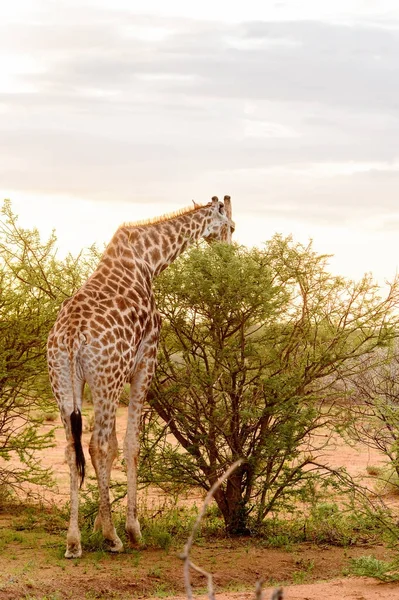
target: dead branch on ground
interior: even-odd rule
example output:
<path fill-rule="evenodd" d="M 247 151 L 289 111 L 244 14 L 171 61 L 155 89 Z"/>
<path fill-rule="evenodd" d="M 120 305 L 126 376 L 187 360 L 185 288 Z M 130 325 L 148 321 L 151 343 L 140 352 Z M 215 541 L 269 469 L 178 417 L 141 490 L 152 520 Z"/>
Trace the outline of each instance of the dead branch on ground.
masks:
<path fill-rule="evenodd" d="M 194 524 L 190 535 L 186 543 L 183 551 L 180 557 L 184 562 L 183 569 L 187 600 L 193 600 L 192 589 L 190 579 L 190 568 L 196 571 L 206 577 L 208 582 L 208 596 L 209 600 L 215 600 L 215 595 L 213 585 L 213 579 L 212 574 L 204 570 L 192 562 L 190 558 L 190 553 L 197 531 L 205 513 L 213 497 L 216 490 L 226 481 L 236 468 L 242 464 L 242 460 L 238 460 L 229 467 L 225 472 L 215 483 L 209 491 L 205 499 L 201 510 Z M 263 600 L 263 595 L 262 588 L 263 580 L 261 579 L 256 583 L 255 594 L 255 600 Z M 282 588 L 277 588 L 272 595 L 271 600 L 283 600 L 283 592 Z"/>

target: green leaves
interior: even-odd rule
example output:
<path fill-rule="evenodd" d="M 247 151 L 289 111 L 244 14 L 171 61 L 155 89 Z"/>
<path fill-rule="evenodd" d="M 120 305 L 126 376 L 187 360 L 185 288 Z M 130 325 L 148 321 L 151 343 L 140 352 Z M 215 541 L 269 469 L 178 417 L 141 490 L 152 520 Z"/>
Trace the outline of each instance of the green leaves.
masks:
<path fill-rule="evenodd" d="M 46 242 L 42 242 L 37 229 L 29 230 L 19 227 L 9 201 L 5 201 L 0 222 L 0 457 L 8 461 L 7 466 L 0 471 L 0 485 L 18 486 L 24 482 L 49 482 L 48 473 L 42 470 L 35 457 L 36 451 L 52 445 L 52 437 L 48 432 L 43 435 L 38 431 L 47 410 L 53 403 L 48 381 L 46 358 L 46 345 L 48 333 L 55 319 L 62 301 L 72 294 L 92 269 L 95 258 L 95 248 L 76 258 L 69 255 L 63 260 L 57 260 L 56 238 L 54 232 Z"/>
<path fill-rule="evenodd" d="M 267 513 L 286 505 L 292 495 L 301 493 L 321 471 L 320 454 L 329 439 L 315 434 L 319 429 L 336 428 L 339 412 L 334 403 L 339 393 L 334 384 L 347 370 L 362 369 L 362 357 L 395 335 L 399 294 L 398 282 L 394 281 L 385 298 L 368 275 L 357 283 L 333 276 L 328 272 L 327 256 L 316 254 L 311 245 L 304 246 L 277 235 L 261 249 L 249 249 L 235 245 L 195 246 L 166 270 L 155 282 L 157 302 L 163 321 L 158 367 L 150 402 L 166 426 L 165 435 L 152 450 L 162 471 L 152 473 L 157 482 L 184 484 L 195 481 L 207 490 L 226 467 L 238 458 L 244 458 L 244 466 L 235 475 L 235 484 L 221 489 L 216 500 L 228 526 L 248 514 L 259 523 Z"/>

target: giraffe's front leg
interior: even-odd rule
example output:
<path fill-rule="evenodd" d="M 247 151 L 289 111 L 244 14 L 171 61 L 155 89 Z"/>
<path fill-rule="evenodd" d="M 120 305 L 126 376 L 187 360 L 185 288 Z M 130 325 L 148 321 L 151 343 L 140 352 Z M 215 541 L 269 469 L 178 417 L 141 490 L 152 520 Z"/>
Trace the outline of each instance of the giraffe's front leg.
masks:
<path fill-rule="evenodd" d="M 129 408 L 127 429 L 124 444 L 124 455 L 127 473 L 127 493 L 128 491 L 126 522 L 126 530 L 131 545 L 137 544 L 141 538 L 141 532 L 139 522 L 137 518 L 137 469 L 139 449 L 139 430 L 142 407 L 142 403 L 136 399 L 134 403 L 130 402 Z"/>
<path fill-rule="evenodd" d="M 108 451 L 106 463 L 106 469 L 107 485 L 109 489 L 109 487 L 111 472 L 113 463 L 115 459 L 118 455 L 118 442 L 117 440 L 115 423 L 110 437 L 108 447 Z M 94 532 L 98 531 L 102 529 L 102 518 L 100 508 L 95 520 L 93 530 Z"/>
<path fill-rule="evenodd" d="M 128 413 L 128 421 L 124 443 L 124 455 L 127 472 L 127 490 L 128 494 L 127 503 L 126 531 L 131 545 L 137 544 L 141 538 L 141 532 L 139 522 L 137 516 L 137 472 L 139 449 L 139 439 L 141 414 L 144 401 L 155 370 L 156 360 L 155 362 L 156 349 L 151 349 L 138 365 L 134 376 L 131 382 L 130 393 L 130 399 Z"/>
<path fill-rule="evenodd" d="M 104 538 L 109 541 L 109 549 L 113 552 L 119 552 L 123 551 L 123 544 L 118 535 L 112 521 L 109 493 L 109 482 L 110 472 L 116 449 L 114 432 L 115 424 L 115 408 L 109 409 L 107 416 L 107 422 L 111 423 L 109 428 L 104 427 L 104 413 L 100 413 L 96 408 L 97 398 L 94 399 L 95 410 L 95 424 L 93 434 L 90 441 L 89 450 L 92 462 L 96 472 L 100 499 L 98 516 L 95 523 L 95 529 L 101 527 Z"/>

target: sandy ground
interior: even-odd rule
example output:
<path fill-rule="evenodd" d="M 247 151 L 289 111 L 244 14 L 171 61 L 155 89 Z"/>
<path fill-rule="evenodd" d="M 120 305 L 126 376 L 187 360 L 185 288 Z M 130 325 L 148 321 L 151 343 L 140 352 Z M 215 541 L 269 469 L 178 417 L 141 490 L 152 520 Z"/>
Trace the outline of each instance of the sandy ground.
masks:
<path fill-rule="evenodd" d="M 386 584 L 378 583 L 371 579 L 365 578 L 349 578 L 330 581 L 330 582 L 289 586 L 283 589 L 283 596 L 284 600 L 371 600 L 390 600 L 399 599 L 399 584 Z M 248 593 L 238 593 L 236 594 L 218 594 L 217 600 L 253 600 L 254 596 Z M 264 600 L 268 600 L 272 597 L 273 588 L 264 588 Z"/>
<path fill-rule="evenodd" d="M 77 585 L 83 591 L 88 581 L 87 575 L 79 579 L 78 573 L 84 562 L 72 569 L 70 560 L 60 573 L 52 573 L 49 566 L 43 571 L 42 586 L 29 592 L 25 587 L 26 583 L 24 578 L 5 577 L 9 568 L 7 561 L 0 565 L 3 572 L 3 583 L 0 587 L 0 600 L 23 598 L 48 598 L 54 590 L 62 590 L 72 595 L 62 595 L 61 598 L 90 597 L 113 598 L 116 591 L 127 594 L 126 598 L 149 597 L 145 581 L 153 576 L 150 569 L 136 574 L 129 568 L 129 555 L 121 555 L 113 560 L 124 575 L 115 577 L 108 564 L 104 563 L 104 572 L 95 573 L 84 595 L 77 592 Z M 284 587 L 284 598 L 288 600 L 333 600 L 337 599 L 372 600 L 383 598 L 399 598 L 399 584 L 383 584 L 367 578 L 344 578 L 327 580 L 341 572 L 343 566 L 342 549 L 322 550 L 308 547 L 303 550 L 303 559 L 315 561 L 314 583 L 303 585 L 288 585 Z M 225 588 L 229 581 L 245 583 L 247 590 L 261 577 L 282 581 L 289 579 L 295 567 L 295 559 L 281 551 L 251 549 L 251 552 L 237 552 L 237 548 L 223 549 L 223 555 L 218 547 L 200 550 L 200 557 L 205 563 L 199 563 L 215 574 L 215 583 L 219 581 L 220 589 Z M 383 465 L 383 457 L 379 453 L 360 446 L 353 447 L 340 442 L 326 454 L 331 467 L 345 466 L 352 476 L 359 477 L 371 487 L 371 480 L 367 474 L 367 467 Z M 58 421 L 46 424 L 47 429 L 56 428 L 56 446 L 42 454 L 43 463 L 53 469 L 57 483 L 57 491 L 47 495 L 49 499 L 64 502 L 68 497 L 69 472 L 64 459 L 65 438 L 63 430 Z M 170 578 L 175 580 L 175 589 L 184 590 L 181 562 L 174 563 L 171 558 Z M 120 447 L 122 446 L 126 419 L 126 409 L 122 408 L 118 410 L 117 433 Z M 217 593 L 217 600 L 248 600 L 254 597 L 254 593 Z M 83 438 L 86 456 L 90 432 L 90 415 L 86 414 Z M 120 461 L 116 461 L 113 478 L 124 478 Z M 375 548 L 369 549 L 353 549 L 353 556 L 375 553 Z M 144 552 L 142 561 L 160 561 L 164 566 L 165 558 L 160 559 Z M 271 598 L 272 588 L 265 588 L 263 599 Z M 204 588 L 204 582 L 194 578 L 196 589 Z M 97 589 L 99 595 L 90 595 L 92 589 Z M 383 548 L 377 556 L 384 559 Z M 211 563 L 207 565 L 208 556 L 212 557 Z M 89 474 L 93 474 L 88 460 Z M 142 581 L 141 592 L 137 587 Z M 50 583 L 54 579 L 54 588 Z"/>

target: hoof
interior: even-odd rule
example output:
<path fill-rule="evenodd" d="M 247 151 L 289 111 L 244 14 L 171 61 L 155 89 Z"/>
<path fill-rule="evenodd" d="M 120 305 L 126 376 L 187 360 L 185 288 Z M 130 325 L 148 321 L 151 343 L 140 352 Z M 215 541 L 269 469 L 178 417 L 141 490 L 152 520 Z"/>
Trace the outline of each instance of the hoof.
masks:
<path fill-rule="evenodd" d="M 107 540 L 107 546 L 109 551 L 115 553 L 120 553 L 124 551 L 124 547 L 122 541 L 118 538 L 115 540 Z"/>
<path fill-rule="evenodd" d="M 129 542 L 131 546 L 136 546 L 141 541 L 142 537 L 140 526 L 138 522 L 137 522 L 132 526 L 126 527 L 126 532 L 128 536 Z"/>
<path fill-rule="evenodd" d="M 82 549 L 80 544 L 71 544 L 67 546 L 67 548 L 65 554 L 64 553 L 65 558 L 69 559 L 76 558 L 80 558 L 82 555 Z"/>

